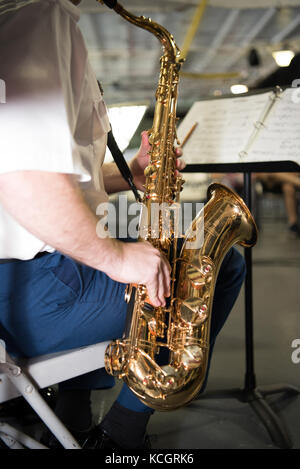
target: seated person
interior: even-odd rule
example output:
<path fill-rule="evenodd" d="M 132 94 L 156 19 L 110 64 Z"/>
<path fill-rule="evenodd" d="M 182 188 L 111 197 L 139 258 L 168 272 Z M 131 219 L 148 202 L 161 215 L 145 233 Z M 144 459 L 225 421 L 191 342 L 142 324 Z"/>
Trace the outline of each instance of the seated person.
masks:
<path fill-rule="evenodd" d="M 297 202 L 296 195 L 297 191 L 300 187 L 300 179 L 299 177 L 300 173 L 257 173 L 256 178 L 262 183 L 264 191 L 269 191 L 283 194 L 287 214 L 288 228 L 290 233 L 295 237 L 300 237 L 300 229 L 297 210 Z"/>
<path fill-rule="evenodd" d="M 0 1 L 0 39 L 1 77 L 7 84 L 7 100 L 0 113 L 0 237 L 0 331 L 8 352 L 21 357 L 32 357 L 85 346 L 121 337 L 125 328 L 127 305 L 124 299 L 126 283 L 144 284 L 154 307 L 163 306 L 170 295 L 170 266 L 164 255 L 147 241 L 128 243 L 99 235 L 96 207 L 108 200 L 108 195 L 130 189 L 113 163 L 103 163 L 108 133 L 110 128 L 105 106 L 93 71 L 89 62 L 83 38 L 77 25 L 80 11 L 65 0 L 50 1 L 6 2 L 7 8 L 3 8 Z M 144 448 L 148 446 L 146 428 L 153 410 L 137 398 L 124 382 L 119 395 L 99 425 L 94 425 L 91 404 L 91 391 L 112 387 L 115 381 L 103 368 L 60 383 L 55 412 L 83 447 L 98 449 L 123 449 Z M 214 294 L 210 340 L 210 351 L 236 300 L 245 276 L 245 263 L 240 253 L 232 247 L 226 255 L 220 269 Z M 144 169 L 149 163 L 150 144 L 144 131 L 140 149 L 130 162 L 135 184 L 141 189 L 145 183 Z M 49 447 L 56 448 L 57 443 L 46 434 L 43 440 Z M 177 164 L 178 171 L 184 168 L 181 162 Z"/>

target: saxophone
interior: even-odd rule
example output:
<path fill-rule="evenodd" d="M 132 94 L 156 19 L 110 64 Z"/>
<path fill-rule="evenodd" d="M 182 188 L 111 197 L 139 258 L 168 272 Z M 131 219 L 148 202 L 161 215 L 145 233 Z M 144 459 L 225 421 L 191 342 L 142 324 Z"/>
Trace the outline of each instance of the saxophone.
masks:
<path fill-rule="evenodd" d="M 152 128 L 148 132 L 151 147 L 149 164 L 145 170 L 146 179 L 139 230 L 139 239 L 147 240 L 165 254 L 171 266 L 171 295 L 165 307 L 154 307 L 150 304 L 145 285 L 128 285 L 126 296 L 129 306 L 129 317 L 123 338 L 110 343 L 105 352 L 105 366 L 108 373 L 123 379 L 134 393 L 147 405 L 157 410 L 172 410 L 187 404 L 197 396 L 205 379 L 208 361 L 211 314 L 215 284 L 220 266 L 225 255 L 232 246 L 237 243 L 245 247 L 251 247 L 256 243 L 257 229 L 251 214 L 242 199 L 230 189 L 220 184 L 212 184 L 208 189 L 208 202 L 195 218 L 186 233 L 179 253 L 176 232 L 176 216 L 172 216 L 178 207 L 183 181 L 176 171 L 176 158 L 174 146 L 176 135 L 176 112 L 177 92 L 181 63 L 180 52 L 171 34 L 162 26 L 145 17 L 138 17 L 130 13 L 114 0 L 103 0 L 106 4 L 128 21 L 154 34 L 160 41 L 163 51 L 160 61 L 160 73 Z M 193 242 L 205 226 L 201 246 L 195 246 Z M 152 210 L 155 203 L 162 207 L 159 212 Z M 165 230 L 164 219 L 169 221 L 170 230 Z M 160 361 L 162 355 L 166 355 L 164 364 Z"/>

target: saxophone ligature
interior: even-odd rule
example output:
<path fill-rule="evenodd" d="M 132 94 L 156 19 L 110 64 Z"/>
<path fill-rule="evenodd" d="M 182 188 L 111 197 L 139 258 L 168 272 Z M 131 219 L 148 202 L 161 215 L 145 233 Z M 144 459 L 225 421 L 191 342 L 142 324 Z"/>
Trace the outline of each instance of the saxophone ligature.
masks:
<path fill-rule="evenodd" d="M 154 34 L 162 44 L 163 52 L 160 61 L 160 70 L 152 128 L 148 132 L 151 147 L 149 164 L 145 170 L 146 179 L 139 230 L 139 238 L 150 242 L 166 255 L 171 267 L 171 295 L 165 307 L 153 307 L 149 302 L 145 285 L 128 285 L 126 298 L 129 303 L 129 317 L 123 339 L 113 341 L 107 348 L 105 355 L 105 367 L 110 374 L 123 379 L 134 393 L 148 406 L 158 410 L 172 410 L 187 404 L 195 398 L 201 389 L 206 375 L 208 361 L 211 314 L 215 284 L 220 266 L 225 255 L 235 243 L 248 248 L 256 243 L 257 229 L 251 214 L 242 199 L 230 189 L 220 184 L 211 184 L 208 189 L 208 202 L 195 218 L 186 233 L 179 251 L 175 225 L 176 217 L 168 216 L 172 227 L 167 236 L 163 224 L 163 215 L 152 210 L 154 204 L 164 207 L 169 215 L 174 207 L 178 206 L 183 180 L 176 170 L 175 144 L 176 140 L 176 106 L 180 67 L 182 63 L 179 50 L 172 35 L 162 26 L 148 18 L 134 16 L 114 0 L 103 0 L 106 4 L 129 22 Z M 193 246 L 193 240 L 205 226 L 201 246 Z M 154 234 L 151 216 L 154 212 L 159 222 Z"/>

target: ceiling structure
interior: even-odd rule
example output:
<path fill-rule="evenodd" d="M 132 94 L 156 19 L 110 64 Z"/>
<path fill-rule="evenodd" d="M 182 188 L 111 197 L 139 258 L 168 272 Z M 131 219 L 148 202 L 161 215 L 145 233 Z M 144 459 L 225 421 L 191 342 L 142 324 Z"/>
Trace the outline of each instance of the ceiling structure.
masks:
<path fill-rule="evenodd" d="M 271 53 L 275 50 L 287 47 L 300 54 L 300 0 L 207 0 L 203 0 L 203 13 L 192 40 L 186 50 L 186 60 L 183 65 L 179 91 L 178 107 L 183 110 L 188 109 L 194 101 L 215 95 L 228 94 L 233 83 L 243 83 L 251 87 L 272 73 L 277 67 Z M 153 104 L 155 90 L 157 85 L 161 50 L 159 42 L 152 34 L 129 23 L 104 5 L 97 4 L 95 0 L 82 0 L 80 7 L 82 14 L 79 24 L 86 41 L 92 66 L 103 86 L 107 104 L 130 102 L 148 102 Z M 189 34 L 191 39 L 191 25 L 199 8 L 200 0 L 120 0 L 121 5 L 135 15 L 144 15 L 161 24 L 172 33 L 179 48 L 183 47 Z M 249 57 L 251 50 L 254 57 L 260 63 L 254 66 Z"/>

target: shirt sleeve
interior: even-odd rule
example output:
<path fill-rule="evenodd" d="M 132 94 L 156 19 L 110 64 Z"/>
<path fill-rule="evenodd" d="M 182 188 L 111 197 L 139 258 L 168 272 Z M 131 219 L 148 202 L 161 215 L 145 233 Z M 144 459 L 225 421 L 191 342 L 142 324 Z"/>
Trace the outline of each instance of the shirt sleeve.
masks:
<path fill-rule="evenodd" d="M 15 12 L 1 18 L 0 39 L 0 77 L 6 84 L 6 103 L 0 103 L 0 174 L 18 170 L 36 170 L 76 174 L 82 181 L 90 179 L 90 175 L 84 166 L 80 154 L 78 142 L 74 138 L 85 76 L 87 53 L 82 36 L 77 25 L 76 18 L 63 7 L 63 1 L 39 1 L 27 5 Z"/>

